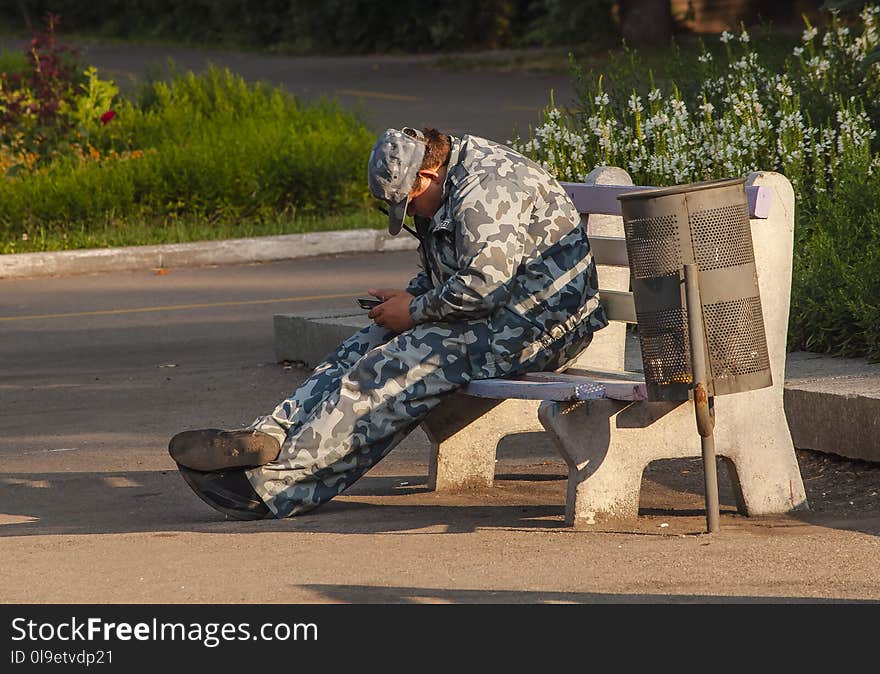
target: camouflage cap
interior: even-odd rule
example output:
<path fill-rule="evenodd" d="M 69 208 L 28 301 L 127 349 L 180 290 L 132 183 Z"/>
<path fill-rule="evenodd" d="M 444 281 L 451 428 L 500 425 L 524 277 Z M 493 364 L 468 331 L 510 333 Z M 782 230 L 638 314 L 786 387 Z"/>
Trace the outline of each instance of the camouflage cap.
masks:
<path fill-rule="evenodd" d="M 415 129 L 406 127 L 401 130 L 387 129 L 379 138 L 373 148 L 368 162 L 368 181 L 370 190 L 373 195 L 389 204 L 389 232 L 395 236 L 400 230 L 404 219 L 409 201 L 409 196 L 414 184 L 426 150 L 426 142 L 423 134 Z"/>

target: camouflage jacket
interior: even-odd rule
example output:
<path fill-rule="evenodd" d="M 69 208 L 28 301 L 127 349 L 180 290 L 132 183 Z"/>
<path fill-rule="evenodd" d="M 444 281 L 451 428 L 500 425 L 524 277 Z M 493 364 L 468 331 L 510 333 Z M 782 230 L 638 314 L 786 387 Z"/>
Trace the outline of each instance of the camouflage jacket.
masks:
<path fill-rule="evenodd" d="M 417 219 L 422 269 L 406 289 L 415 296 L 409 308 L 414 323 L 470 321 L 476 336 L 471 365 L 476 377 L 492 377 L 512 373 L 543 349 L 558 350 L 578 339 L 587 344 L 593 332 L 608 323 L 598 300 L 596 271 L 588 241 L 577 210 L 558 182 L 536 163 L 505 146 L 482 138 L 468 135 L 453 140 L 441 207 L 432 219 Z"/>

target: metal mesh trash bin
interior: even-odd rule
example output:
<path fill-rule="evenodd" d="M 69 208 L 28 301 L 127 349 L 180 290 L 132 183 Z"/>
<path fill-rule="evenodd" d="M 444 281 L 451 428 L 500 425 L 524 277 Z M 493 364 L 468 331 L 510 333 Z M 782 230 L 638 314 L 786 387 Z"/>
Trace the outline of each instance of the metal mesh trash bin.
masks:
<path fill-rule="evenodd" d="M 719 506 L 714 438 L 714 396 L 772 386 L 744 178 L 729 180 L 718 180 L 620 195 L 648 398 L 652 400 L 687 400 L 693 390 L 694 411 L 701 442 L 705 483 L 707 525 L 709 533 L 719 530 Z"/>
<path fill-rule="evenodd" d="M 684 277 L 684 265 L 697 265 L 708 376 L 708 395 L 723 395 L 770 386 L 772 382 L 757 277 L 744 178 L 717 180 L 624 194 L 620 196 L 647 391 L 649 400 L 686 400 L 693 383 Z"/>

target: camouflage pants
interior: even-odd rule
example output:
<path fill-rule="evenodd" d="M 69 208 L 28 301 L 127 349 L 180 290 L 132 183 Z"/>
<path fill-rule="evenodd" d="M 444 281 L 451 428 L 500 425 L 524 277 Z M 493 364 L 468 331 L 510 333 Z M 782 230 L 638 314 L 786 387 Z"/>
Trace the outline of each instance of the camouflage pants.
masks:
<path fill-rule="evenodd" d="M 402 441 L 445 396 L 468 383 L 473 377 L 468 350 L 480 349 L 466 323 L 427 323 L 397 335 L 375 324 L 363 329 L 341 344 L 335 352 L 315 369 L 307 381 L 269 415 L 257 419 L 251 426 L 276 437 L 283 446 L 276 461 L 246 472 L 252 485 L 276 517 L 291 516 L 308 511 L 328 501 L 351 485 Z M 557 357 L 567 354 L 544 352 L 541 357 L 519 369 L 550 369 Z M 568 344 L 571 357 L 586 345 Z"/>

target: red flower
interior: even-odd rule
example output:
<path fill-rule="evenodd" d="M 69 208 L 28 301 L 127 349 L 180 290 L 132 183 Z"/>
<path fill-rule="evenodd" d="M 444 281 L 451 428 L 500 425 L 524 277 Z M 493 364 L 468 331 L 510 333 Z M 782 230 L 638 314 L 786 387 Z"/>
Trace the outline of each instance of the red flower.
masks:
<path fill-rule="evenodd" d="M 112 120 L 116 115 L 115 111 L 111 110 L 108 110 L 100 116 L 100 120 L 102 124 L 106 124 Z"/>

